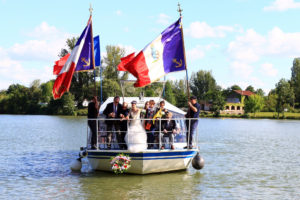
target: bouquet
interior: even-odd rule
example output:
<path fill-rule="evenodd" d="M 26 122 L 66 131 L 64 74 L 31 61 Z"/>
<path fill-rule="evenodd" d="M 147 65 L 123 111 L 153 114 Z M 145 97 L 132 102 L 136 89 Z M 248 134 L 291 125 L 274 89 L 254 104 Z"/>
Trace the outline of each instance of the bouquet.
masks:
<path fill-rule="evenodd" d="M 111 162 L 110 163 L 112 166 L 112 170 L 113 170 L 115 174 L 120 174 L 125 172 L 129 169 L 131 165 L 130 164 L 131 161 L 129 156 L 127 155 L 122 154 L 118 154 L 117 156 L 111 158 Z"/>

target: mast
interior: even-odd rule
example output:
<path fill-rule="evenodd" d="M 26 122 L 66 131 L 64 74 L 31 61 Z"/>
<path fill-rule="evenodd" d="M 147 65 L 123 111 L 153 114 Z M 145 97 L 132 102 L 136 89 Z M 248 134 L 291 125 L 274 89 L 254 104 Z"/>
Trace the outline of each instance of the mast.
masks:
<path fill-rule="evenodd" d="M 92 64 L 94 71 L 94 96 L 97 96 L 96 82 L 95 73 L 95 64 L 94 49 L 94 41 L 93 32 L 92 25 L 92 21 L 91 22 L 91 38 L 92 54 Z M 92 4 L 90 4 L 89 13 L 90 11 L 90 19 L 92 20 L 92 14 L 93 11 Z"/>
<path fill-rule="evenodd" d="M 190 96 L 189 84 L 188 77 L 188 73 L 186 61 L 185 45 L 184 40 L 183 29 L 182 20 L 182 16 L 181 11 L 182 13 L 183 9 L 181 9 L 180 4 L 178 1 L 178 7 L 177 11 L 179 12 L 179 15 L 181 19 L 181 25 L 180 23 L 181 27 L 180 25 L 182 39 L 183 47 L 184 60 L 185 64 L 186 76 L 186 84 L 187 88 L 188 100 L 189 102 Z"/>

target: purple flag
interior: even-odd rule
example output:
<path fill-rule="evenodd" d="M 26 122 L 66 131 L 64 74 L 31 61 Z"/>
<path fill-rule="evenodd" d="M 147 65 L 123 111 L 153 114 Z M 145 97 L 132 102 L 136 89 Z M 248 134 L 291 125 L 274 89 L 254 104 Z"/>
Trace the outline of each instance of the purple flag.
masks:
<path fill-rule="evenodd" d="M 93 51 L 91 36 L 91 22 L 90 22 L 85 29 L 86 31 L 83 32 L 86 34 L 82 34 L 78 40 L 79 41 L 84 38 L 85 41 L 84 42 L 81 53 L 79 57 L 77 65 L 75 71 L 82 71 L 93 70 L 94 68 L 92 60 L 92 49 Z"/>
<path fill-rule="evenodd" d="M 185 70 L 186 66 L 185 65 L 183 44 L 181 30 L 181 18 L 179 18 L 175 23 L 171 25 L 161 33 L 162 36 L 161 41 L 164 47 L 163 52 L 163 60 L 165 74 L 166 73 L 178 71 Z"/>

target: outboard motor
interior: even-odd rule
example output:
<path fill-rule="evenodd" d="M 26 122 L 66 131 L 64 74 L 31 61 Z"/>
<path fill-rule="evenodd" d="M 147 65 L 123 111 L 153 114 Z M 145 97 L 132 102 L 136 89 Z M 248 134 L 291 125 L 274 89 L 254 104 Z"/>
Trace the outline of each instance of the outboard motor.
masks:
<path fill-rule="evenodd" d="M 192 161 L 192 165 L 194 169 L 199 170 L 203 168 L 204 166 L 204 160 L 200 155 L 199 150 L 196 155 L 193 159 Z"/>
<path fill-rule="evenodd" d="M 87 153 L 86 148 L 85 150 L 82 146 L 80 149 L 81 151 L 79 153 L 79 158 L 78 158 L 72 162 L 70 167 L 72 171 L 80 171 L 82 167 L 82 164 L 81 159 L 87 156 Z"/>

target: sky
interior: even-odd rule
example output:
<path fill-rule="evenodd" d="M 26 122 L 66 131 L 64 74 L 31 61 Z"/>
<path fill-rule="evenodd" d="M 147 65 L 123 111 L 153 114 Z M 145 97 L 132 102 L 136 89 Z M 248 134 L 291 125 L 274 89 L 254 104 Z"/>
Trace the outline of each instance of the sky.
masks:
<path fill-rule="evenodd" d="M 140 51 L 166 28 L 178 19 L 177 5 L 178 1 L 170 0 L 154 0 L 148 1 L 132 0 L 128 1 L 118 0 L 111 1 L 97 0 L 70 0 L 60 1 L 56 0 L 46 1 L 28 0 L 24 1 L 10 0 L 0 0 L 0 25 L 1 29 L 0 46 L 0 90 L 7 89 L 9 85 L 18 83 L 28 87 L 33 80 L 40 79 L 42 83 L 55 78 L 52 74 L 54 61 L 59 59 L 58 55 L 61 49 L 66 47 L 66 39 L 75 36 L 79 36 L 85 27 L 89 17 L 89 8 L 91 3 L 93 8 L 93 29 L 94 35 L 100 35 L 102 56 L 105 56 L 105 45 L 117 45 L 125 49 L 127 54 Z M 225 89 L 237 83 L 243 90 L 250 84 L 256 89 L 261 88 L 266 92 L 270 91 L 281 78 L 290 79 L 293 59 L 300 56 L 300 30 L 298 23 L 300 16 L 300 1 L 290 0 L 180 0 L 182 10 L 184 34 L 189 79 L 192 73 L 202 70 L 211 71 L 218 84 Z M 167 80 L 173 80 L 185 78 L 185 71 L 167 74 Z"/>

